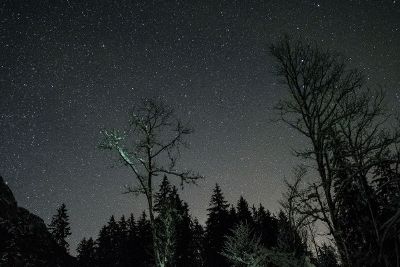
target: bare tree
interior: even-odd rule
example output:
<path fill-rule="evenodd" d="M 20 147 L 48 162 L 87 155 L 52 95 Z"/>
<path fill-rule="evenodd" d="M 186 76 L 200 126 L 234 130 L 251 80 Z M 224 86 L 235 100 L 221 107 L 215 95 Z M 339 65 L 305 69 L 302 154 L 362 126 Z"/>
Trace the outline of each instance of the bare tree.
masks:
<path fill-rule="evenodd" d="M 178 170 L 176 166 L 180 155 L 180 148 L 188 146 L 185 142 L 185 137 L 193 132 L 191 129 L 183 125 L 175 116 L 173 110 L 160 101 L 152 100 L 145 100 L 140 107 L 130 112 L 130 120 L 129 129 L 125 132 L 114 129 L 102 131 L 103 139 L 99 148 L 115 151 L 122 163 L 130 169 L 136 181 L 136 186 L 128 186 L 125 193 L 144 194 L 147 200 L 150 222 L 152 231 L 154 252 L 156 265 L 160 267 L 164 267 L 168 258 L 162 250 L 163 249 L 158 239 L 157 228 L 155 224 L 154 199 L 155 194 L 153 188 L 155 180 L 165 175 L 174 176 L 180 179 L 181 185 L 185 183 L 193 183 L 203 177 L 188 170 L 182 171 Z"/>
<path fill-rule="evenodd" d="M 291 232 L 292 236 L 292 240 L 295 240 L 295 234 L 301 238 L 301 243 L 298 243 L 300 248 L 303 247 L 311 248 L 317 257 L 321 249 L 321 248 L 326 246 L 325 244 L 321 247 L 315 239 L 316 232 L 316 222 L 324 220 L 322 217 L 318 217 L 321 212 L 321 207 L 316 203 L 315 184 L 310 184 L 306 183 L 307 168 L 303 165 L 300 165 L 293 169 L 294 178 L 292 182 L 285 179 L 286 190 L 283 194 L 283 199 L 279 202 L 282 207 L 284 213 L 293 229 Z"/>
<path fill-rule="evenodd" d="M 307 172 L 306 167 L 300 164 L 298 167 L 294 169 L 294 181 L 292 182 L 285 180 L 287 191 L 283 193 L 283 200 L 280 201 L 280 204 L 291 225 L 293 225 L 297 232 L 301 232 L 311 224 L 317 220 L 305 212 L 304 211 L 304 207 L 302 206 L 308 202 L 302 200 L 311 194 L 309 190 L 302 187 L 302 183 L 304 183 L 304 178 Z"/>
<path fill-rule="evenodd" d="M 337 246 L 343 263 L 347 266 L 352 265 L 351 254 L 339 219 L 341 210 L 341 195 L 346 188 L 346 184 L 353 182 L 357 184 L 358 192 L 366 203 L 369 210 L 369 216 L 375 230 L 375 236 L 376 242 L 380 242 L 381 236 L 372 203 L 369 182 L 376 167 L 385 162 L 393 164 L 398 161 L 390 151 L 399 141 L 399 134 L 389 132 L 384 127 L 389 118 L 385 112 L 383 102 L 383 92 L 378 90 L 370 90 L 365 86 L 363 75 L 359 70 L 347 68 L 344 59 L 332 51 L 322 49 L 316 45 L 311 45 L 304 42 L 286 37 L 278 43 L 271 46 L 271 53 L 277 60 L 277 74 L 283 78 L 289 92 L 289 97 L 277 106 L 281 119 L 306 137 L 310 143 L 309 149 L 296 152 L 297 156 L 311 160 L 319 177 L 307 187 L 308 194 L 302 194 L 302 206 L 297 209 L 312 219 L 323 222 L 333 237 Z"/>

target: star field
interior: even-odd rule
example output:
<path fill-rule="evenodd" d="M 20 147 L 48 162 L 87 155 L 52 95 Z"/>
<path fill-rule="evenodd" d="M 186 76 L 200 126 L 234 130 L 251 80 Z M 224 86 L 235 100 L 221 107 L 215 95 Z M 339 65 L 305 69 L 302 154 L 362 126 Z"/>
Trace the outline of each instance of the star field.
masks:
<path fill-rule="evenodd" d="M 176 109 L 178 116 L 191 124 L 196 131 L 189 139 L 191 148 L 183 153 L 181 165 L 199 172 L 207 178 L 197 185 L 186 187 L 182 194 L 183 199 L 187 200 L 194 216 L 204 223 L 212 187 L 218 181 L 228 201 L 235 204 L 241 194 L 251 203 L 261 203 L 274 212 L 279 208 L 278 201 L 282 194 L 284 177 L 291 177 L 291 168 L 299 162 L 291 153 L 292 148 L 307 145 L 298 134 L 283 124 L 275 122 L 273 107 L 281 97 L 285 97 L 285 91 L 273 73 L 273 61 L 268 52 L 269 45 L 285 33 L 306 38 L 343 53 L 351 66 L 364 69 L 370 86 L 382 85 L 386 90 L 389 108 L 398 113 L 400 101 L 400 4 L 394 1 L 196 1 L 101 1 L 96 4 L 85 1 L 4 1 L 0 7 L 0 38 L 1 49 L 0 72 L 0 139 L 0 173 L 8 183 L 20 204 L 48 221 L 59 205 L 64 201 L 69 210 L 73 233 L 70 239 L 72 249 L 83 236 L 94 236 L 111 215 L 137 214 L 145 208 L 144 199 L 121 194 L 124 185 L 132 182 L 132 175 L 108 154 L 96 148 L 102 128 L 123 127 L 127 121 L 126 112 L 144 97 L 160 97 Z"/>

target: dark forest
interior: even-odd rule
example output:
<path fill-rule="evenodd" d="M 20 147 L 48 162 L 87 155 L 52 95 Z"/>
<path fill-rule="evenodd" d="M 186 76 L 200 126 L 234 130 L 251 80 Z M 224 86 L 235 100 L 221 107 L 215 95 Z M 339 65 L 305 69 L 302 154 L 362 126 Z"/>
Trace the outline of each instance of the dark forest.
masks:
<path fill-rule="evenodd" d="M 400 21 L 391 18 L 400 13 L 396 0 L 390 3 L 392 10 L 371 29 L 387 25 L 394 28 L 387 35 L 388 47 L 381 50 L 381 63 L 386 55 L 392 55 L 384 68 L 390 71 L 371 74 L 366 66 L 377 62 L 359 60 L 367 44 L 374 44 L 373 30 L 360 31 L 359 38 L 369 37 L 364 43 L 331 44 L 321 37 L 297 26 L 272 14 L 270 10 L 281 6 L 295 14 L 296 21 L 304 18 L 290 2 L 253 3 L 217 1 L 212 4 L 112 1 L 106 4 L 91 5 L 68 0 L 58 3 L 41 3 L 37 8 L 28 1 L 19 3 L 5 2 L 1 8 L 1 31 L 4 35 L 3 51 L 8 54 L 1 66 L 1 107 L 2 146 L 0 188 L 0 266 L 163 267 L 354 267 L 400 267 L 400 133 L 398 65 L 400 60 L 391 54 L 399 38 L 398 26 Z M 292 159 L 275 178 L 264 169 L 257 169 L 258 178 L 246 173 L 253 165 L 266 163 L 260 158 L 268 157 L 268 165 L 280 168 L 279 155 Z M 378 15 L 371 3 L 367 5 L 338 3 L 338 8 L 361 12 L 365 17 Z M 288 131 L 272 142 L 279 146 L 279 152 L 264 143 L 274 131 Z M 310 11 L 323 9 L 324 3 L 303 1 L 298 5 Z M 39 162 L 42 177 L 51 174 L 57 178 L 43 182 L 36 178 L 34 162 Z M 325 10 L 332 17 L 326 20 L 341 29 L 342 18 Z M 275 25 L 268 29 L 247 26 L 262 25 L 259 14 Z M 211 167 L 235 177 L 209 177 Z M 80 175 L 70 184 L 73 174 L 95 170 L 86 181 Z M 65 61 L 59 66 L 42 67 L 51 60 Z M 136 80 L 145 81 L 149 89 L 136 89 Z M 194 81 L 211 78 L 217 80 L 197 86 Z M 242 147 L 250 143 L 250 155 L 242 155 Z M 127 206 L 123 209 L 114 199 L 117 194 Z M 83 56 L 75 54 L 83 45 L 88 53 Z M 133 61 L 139 69 L 124 72 Z M 36 44 L 42 45 L 40 57 L 34 53 Z M 41 87 L 53 73 L 51 86 Z M 194 71 L 204 63 L 206 74 Z M 179 29 L 183 29 L 176 40 L 169 40 Z M 271 82 L 262 84 L 263 71 Z M 382 3 L 378 7 L 387 12 L 388 3 Z M 205 27 L 216 15 L 214 27 Z M 226 82 L 220 89 L 205 89 Z M 92 89 L 105 82 L 107 89 Z M 249 139 L 241 138 L 252 132 L 258 133 Z M 71 169 L 66 168 L 70 162 L 80 162 Z M 42 151 L 22 156 L 28 150 Z M 220 81 L 221 72 L 230 73 Z M 73 160 L 64 160 L 71 151 Z M 60 53 L 54 57 L 52 45 Z M 96 113 L 96 106 L 103 107 L 103 111 Z M 65 171 L 58 175 L 50 169 Z M 209 119 L 203 116 L 209 107 Z M 36 203 L 47 203 L 43 209 Z M 277 190 L 279 197 L 270 198 Z M 228 41 L 221 43 L 224 33 Z M 171 89 L 176 82 L 180 89 Z M 236 89 L 226 89 L 232 83 Z M 301 146 L 291 146 L 293 140 Z M 257 113 L 249 113 L 253 106 Z M 272 98 L 267 100 L 264 91 Z"/>

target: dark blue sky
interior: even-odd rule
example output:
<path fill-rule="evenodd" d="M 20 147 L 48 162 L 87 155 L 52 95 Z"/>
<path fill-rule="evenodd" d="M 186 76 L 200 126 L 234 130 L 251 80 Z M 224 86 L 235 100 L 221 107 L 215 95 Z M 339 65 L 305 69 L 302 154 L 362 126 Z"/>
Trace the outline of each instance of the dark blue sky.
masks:
<path fill-rule="evenodd" d="M 273 60 L 268 53 L 269 45 L 285 34 L 306 38 L 343 53 L 351 66 L 364 69 L 370 86 L 382 85 L 388 95 L 388 107 L 397 113 L 400 99 L 400 3 L 395 1 L 291 1 L 287 0 L 255 1 L 104 1 L 70 1 L 3 1 L 0 7 L 0 41 L 1 49 L 0 72 L 0 150 L 0 173 L 9 184 L 20 204 L 44 218 L 47 222 L 60 203 L 65 202 L 69 209 L 73 233 L 71 240 L 72 248 L 83 236 L 96 236 L 99 229 L 111 215 L 137 214 L 145 208 L 144 199 L 121 194 L 124 185 L 133 181 L 129 171 L 115 163 L 110 155 L 95 148 L 100 138 L 99 130 L 105 127 L 122 127 L 127 121 L 126 112 L 144 97 L 161 97 L 174 108 L 184 121 L 189 121 L 196 132 L 190 137 L 191 148 L 182 155 L 182 166 L 197 170 L 207 178 L 197 186 L 186 187 L 182 195 L 189 203 L 193 215 L 204 221 L 212 187 L 218 182 L 229 201 L 235 204 L 241 193 L 251 203 L 261 203 L 273 211 L 278 210 L 285 177 L 290 178 L 292 167 L 298 163 L 290 149 L 306 145 L 301 137 L 283 124 L 271 122 L 275 117 L 272 108 L 280 98 L 285 97 L 285 91 L 273 73 Z"/>

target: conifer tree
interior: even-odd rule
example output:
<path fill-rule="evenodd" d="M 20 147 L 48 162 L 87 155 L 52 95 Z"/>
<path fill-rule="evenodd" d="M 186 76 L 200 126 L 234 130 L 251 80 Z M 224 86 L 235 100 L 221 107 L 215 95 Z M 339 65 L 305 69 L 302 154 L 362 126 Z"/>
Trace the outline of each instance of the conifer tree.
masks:
<path fill-rule="evenodd" d="M 127 222 L 127 233 L 128 239 L 133 239 L 137 238 L 137 224 L 133 214 L 131 214 L 128 219 Z"/>
<path fill-rule="evenodd" d="M 120 232 L 123 236 L 127 233 L 128 228 L 126 227 L 128 227 L 127 222 L 124 215 L 122 215 L 118 223 L 118 225 Z"/>
<path fill-rule="evenodd" d="M 250 227 L 252 227 L 254 223 L 251 211 L 250 211 L 248 203 L 241 195 L 237 205 L 237 217 L 238 223 L 246 224 Z"/>
<path fill-rule="evenodd" d="M 63 203 L 57 210 L 57 214 L 55 214 L 52 218 L 52 220 L 49 226 L 49 230 L 57 244 L 66 251 L 68 251 L 69 245 L 66 239 L 71 234 L 69 222 L 69 217 L 67 212 L 66 205 Z"/>
<path fill-rule="evenodd" d="M 231 204 L 228 214 L 230 215 L 228 215 L 230 220 L 235 223 L 237 222 L 237 212 L 234 206 L 232 205 Z"/>
<path fill-rule="evenodd" d="M 154 204 L 154 211 L 160 213 L 165 209 L 165 205 L 169 202 L 171 191 L 172 193 L 172 187 L 166 175 L 164 175 L 163 179 L 161 182 L 160 187 L 158 191 L 155 195 Z"/>
<path fill-rule="evenodd" d="M 128 266 L 134 266 L 134 264 L 138 264 L 139 257 L 138 252 L 138 235 L 137 224 L 133 214 L 131 214 L 128 219 L 126 225 L 127 223 L 126 242 L 124 252 L 126 258 L 128 263 Z"/>
<path fill-rule="evenodd" d="M 157 231 L 157 243 L 159 250 L 159 256 L 162 261 L 166 266 L 175 265 L 177 233 L 176 234 L 178 217 L 177 202 L 176 196 L 174 195 L 173 190 L 166 176 L 165 175 L 161 183 L 159 191 L 155 194 L 154 209 L 158 216 L 156 218 L 155 223 Z"/>
<path fill-rule="evenodd" d="M 263 244 L 266 248 L 270 248 L 275 247 L 277 246 L 278 224 L 278 223 L 277 219 L 273 216 L 271 215 L 270 211 L 266 211 L 264 207 L 260 204 L 254 215 L 255 231 L 257 233 L 261 236 L 261 244 Z"/>
<path fill-rule="evenodd" d="M 137 224 L 137 229 L 138 233 L 137 238 L 138 260 L 138 265 L 136 266 L 143 267 L 154 266 L 154 257 L 153 250 L 152 235 L 151 226 L 149 221 L 145 212 L 139 217 Z"/>
<path fill-rule="evenodd" d="M 109 256 L 108 256 L 110 249 L 111 251 L 110 244 L 110 238 L 107 225 L 105 225 L 99 230 L 99 235 L 96 241 L 98 247 L 97 251 L 98 263 L 100 267 L 107 266 L 107 264 L 109 264 L 108 260 Z"/>
<path fill-rule="evenodd" d="M 279 227 L 277 241 L 278 249 L 283 252 L 289 253 L 293 253 L 296 258 L 300 258 L 306 254 L 307 248 L 305 243 L 301 235 L 287 217 L 284 212 L 280 211 L 278 216 L 279 220 Z"/>
<path fill-rule="evenodd" d="M 128 257 L 129 253 L 127 249 L 128 249 L 128 224 L 126 220 L 124 215 L 123 214 L 118 222 L 118 229 L 117 244 L 118 250 L 117 250 L 120 266 L 129 266 L 129 261 Z"/>
<path fill-rule="evenodd" d="M 324 244 L 318 249 L 317 256 L 317 266 L 320 267 L 338 267 L 340 266 L 338 262 L 337 261 L 337 256 L 335 255 L 335 251 L 333 247 L 325 244 Z"/>
<path fill-rule="evenodd" d="M 78 245 L 77 250 L 78 256 L 77 254 L 77 259 L 79 266 L 84 267 L 89 267 L 96 266 L 96 252 L 95 243 L 92 238 L 88 239 L 84 238 L 83 239 Z"/>
<path fill-rule="evenodd" d="M 167 258 L 165 260 L 167 266 L 187 266 L 193 264 L 195 253 L 192 249 L 193 235 L 191 227 L 192 220 L 189 214 L 189 209 L 187 204 L 181 200 L 176 187 L 171 185 L 165 175 L 160 185 L 160 190 L 156 193 L 155 204 L 155 210 L 157 214 L 156 220 L 156 224 L 158 227 L 158 239 L 160 243 L 160 254 Z"/>
<path fill-rule="evenodd" d="M 193 264 L 194 267 L 200 267 L 204 266 L 205 262 L 204 249 L 204 230 L 203 228 L 196 218 L 195 218 L 192 223 L 192 230 L 193 236 L 191 244 L 192 246 L 192 250 L 194 255 Z"/>
<path fill-rule="evenodd" d="M 234 267 L 242 267 L 247 266 L 251 267 L 266 266 L 269 254 L 267 250 L 260 244 L 260 237 L 255 235 L 247 224 L 242 222 L 239 222 L 226 237 L 223 249 L 221 253 L 223 255 L 232 263 Z"/>
<path fill-rule="evenodd" d="M 99 266 L 119 266 L 120 262 L 119 245 L 118 238 L 119 232 L 119 228 L 118 224 L 115 220 L 114 216 L 112 216 L 106 226 L 101 229 L 98 240 L 97 239 L 98 244 L 98 248 Z"/>
<path fill-rule="evenodd" d="M 180 200 L 177 203 L 178 215 L 178 219 L 176 225 L 176 234 L 177 232 L 176 241 L 176 261 L 177 265 L 182 267 L 191 265 L 194 262 L 195 254 L 192 243 L 194 238 L 191 226 L 192 222 L 192 218 L 189 214 L 189 209 L 187 203 Z"/>
<path fill-rule="evenodd" d="M 208 216 L 206 223 L 205 244 L 205 256 L 206 266 L 229 266 L 227 259 L 223 256 L 220 253 L 223 247 L 225 236 L 228 232 L 230 228 L 227 228 L 229 215 L 228 210 L 229 205 L 226 201 L 218 184 L 216 184 L 211 198 Z"/>

